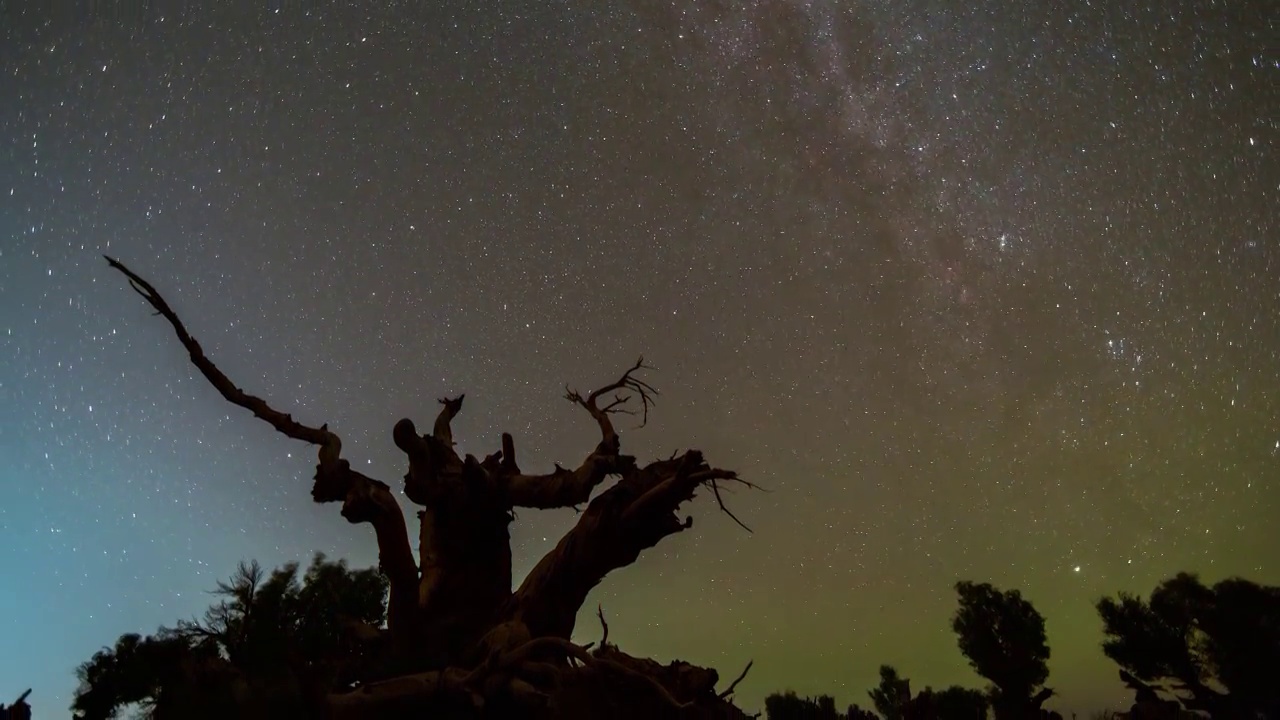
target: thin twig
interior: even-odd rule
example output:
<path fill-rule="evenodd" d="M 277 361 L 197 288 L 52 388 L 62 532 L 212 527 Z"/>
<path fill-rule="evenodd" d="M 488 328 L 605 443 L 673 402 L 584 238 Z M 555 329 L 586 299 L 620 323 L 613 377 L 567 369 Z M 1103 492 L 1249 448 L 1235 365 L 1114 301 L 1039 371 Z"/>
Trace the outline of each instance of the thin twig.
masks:
<path fill-rule="evenodd" d="M 566 387 L 565 398 L 583 407 L 603 425 L 603 416 L 616 413 L 634 414 L 634 411 L 619 407 L 629 400 L 631 396 L 618 394 L 612 401 L 603 408 L 599 407 L 597 401 L 604 394 L 621 390 L 629 391 L 640 398 L 642 406 L 642 420 L 639 427 L 644 427 L 647 422 L 648 411 L 654 403 L 654 397 L 660 394 L 650 383 L 633 376 L 638 371 L 644 369 L 652 370 L 653 368 L 644 364 L 643 355 L 618 380 L 594 390 L 584 398 L 578 391 Z"/>
<path fill-rule="evenodd" d="M 713 491 L 714 496 L 721 510 L 731 518 L 732 520 L 749 533 L 754 532 L 740 520 L 725 504 L 720 493 L 720 489 L 716 479 L 712 478 L 709 483 Z"/>

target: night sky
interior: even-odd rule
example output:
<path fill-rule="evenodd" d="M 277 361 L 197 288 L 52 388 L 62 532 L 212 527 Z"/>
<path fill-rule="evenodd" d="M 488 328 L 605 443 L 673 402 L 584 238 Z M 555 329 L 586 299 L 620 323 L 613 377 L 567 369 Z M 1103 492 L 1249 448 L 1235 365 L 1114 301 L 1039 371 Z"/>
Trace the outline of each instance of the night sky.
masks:
<path fill-rule="evenodd" d="M 1055 709 L 1082 712 L 1131 702 L 1102 653 L 1094 600 L 1122 589 L 1144 592 L 1179 570 L 1280 584 L 1280 21 L 1267 0 L 1091 2 L 772 0 L 587 3 L 491 1 L 424 3 L 219 3 L 222 9 L 165 15 L 158 9 L 44 16 L 0 2 L 0 703 L 32 685 L 37 719 L 66 716 L 77 664 L 127 630 L 146 632 L 203 611 L 216 582 L 249 557 L 272 567 L 323 551 L 363 567 L 377 561 L 373 533 L 309 499 L 315 453 L 222 400 L 191 367 L 172 332 L 100 257 L 112 254 L 155 283 L 228 376 L 308 424 L 327 422 L 345 439 L 344 457 L 398 489 L 406 463 L 390 436 L 400 416 L 428 425 L 441 395 L 468 393 L 454 433 L 464 451 L 487 455 L 512 431 L 528 471 L 578 464 L 599 437 L 587 415 L 562 399 L 565 383 L 588 390 L 613 379 L 643 352 L 662 395 L 646 429 L 621 425 L 624 448 L 646 460 L 690 446 L 770 490 L 730 498 L 749 535 L 702 497 L 687 507 L 696 523 L 602 584 L 581 615 L 579 639 L 598 639 L 595 602 L 603 603 L 615 641 L 630 653 L 716 666 L 727 680 L 754 658 L 738 704 L 758 710 L 766 693 L 788 688 L 866 705 L 880 663 L 895 664 L 916 686 L 979 685 L 948 628 L 958 578 L 1020 589 L 1047 618 Z M 574 521 L 573 512 L 522 511 L 512 527 L 518 580 Z"/>

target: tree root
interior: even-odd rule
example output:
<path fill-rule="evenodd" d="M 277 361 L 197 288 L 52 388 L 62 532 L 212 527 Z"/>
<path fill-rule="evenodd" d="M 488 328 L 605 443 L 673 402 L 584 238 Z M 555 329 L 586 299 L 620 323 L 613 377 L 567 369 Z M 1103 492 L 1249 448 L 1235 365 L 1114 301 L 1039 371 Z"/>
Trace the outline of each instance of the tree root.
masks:
<path fill-rule="evenodd" d="M 350 692 L 329 695 L 328 702 L 334 720 L 349 720 L 372 717 L 380 713 L 426 710 L 439 705 L 468 705 L 478 711 L 494 700 L 513 701 L 531 711 L 546 709 L 568 674 L 579 672 L 608 674 L 643 688 L 670 710 L 677 713 L 693 706 L 696 700 L 681 701 L 657 679 L 611 658 L 589 652 L 587 648 L 562 638 L 543 637 L 530 640 L 507 653 L 496 652 L 471 671 L 455 668 L 411 674 L 366 684 Z"/>

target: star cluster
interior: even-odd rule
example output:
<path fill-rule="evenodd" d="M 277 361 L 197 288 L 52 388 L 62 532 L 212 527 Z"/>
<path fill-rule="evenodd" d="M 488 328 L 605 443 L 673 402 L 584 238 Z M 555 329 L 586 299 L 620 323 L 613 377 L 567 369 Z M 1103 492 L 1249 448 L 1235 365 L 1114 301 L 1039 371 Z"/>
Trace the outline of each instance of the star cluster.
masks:
<path fill-rule="evenodd" d="M 646 429 L 623 431 L 623 443 L 643 459 L 691 445 L 769 489 L 730 498 L 748 536 L 704 498 L 690 508 L 698 523 L 604 583 L 587 605 L 604 604 L 614 640 L 631 652 L 716 666 L 726 675 L 755 658 L 737 697 L 747 709 L 785 687 L 862 704 L 882 662 L 922 685 L 977 684 L 948 631 L 957 578 L 1019 588 L 1047 617 L 1056 708 L 1084 711 L 1128 702 L 1104 656 L 1093 601 L 1106 592 L 1145 591 L 1178 570 L 1280 583 L 1280 420 L 1280 28 L 1265 2 L 1056 3 L 792 0 L 534 4 L 488 3 L 225 3 L 214 9 L 62 16 L 0 6 L 0 443 L 1 621 L 7 694 L 32 686 L 37 718 L 61 716 L 75 688 L 74 667 L 124 631 L 147 631 L 202 611 L 216 582 L 247 557 L 273 566 L 322 552 L 373 564 L 374 538 L 307 497 L 313 454 L 227 404 L 192 371 L 175 339 L 99 256 L 116 255 L 157 285 L 230 378 L 299 417 L 339 429 L 347 457 L 393 485 L 405 469 L 389 433 L 398 417 L 428 418 L 439 395 L 469 394 L 454 434 L 466 451 L 484 455 L 512 431 L 527 465 L 574 464 L 591 445 L 592 424 L 561 399 L 564 383 L 586 388 L 610 379 L 642 353 L 659 369 L 648 378 L 664 391 Z M 572 512 L 523 512 L 512 528 L 519 577 L 575 522 Z M 585 614 L 579 632 L 590 640 L 598 630 Z"/>

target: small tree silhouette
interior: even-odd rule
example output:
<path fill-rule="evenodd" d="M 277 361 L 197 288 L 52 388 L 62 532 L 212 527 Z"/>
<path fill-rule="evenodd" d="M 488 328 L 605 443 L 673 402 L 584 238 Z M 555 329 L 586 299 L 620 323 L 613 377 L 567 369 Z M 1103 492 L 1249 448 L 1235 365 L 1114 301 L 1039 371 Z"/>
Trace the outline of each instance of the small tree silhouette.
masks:
<path fill-rule="evenodd" d="M 266 575 L 257 563 L 241 563 L 229 582 L 219 582 L 215 592 L 223 599 L 207 611 L 202 622 L 186 621 L 146 638 L 136 634 L 121 635 L 113 648 L 102 649 L 76 671 L 81 681 L 71 709 L 80 720 L 108 720 L 126 706 L 140 704 L 150 718 L 220 718 L 236 716 L 246 710 L 233 702 L 238 689 L 253 683 L 270 685 L 278 694 L 258 693 L 265 703 L 277 703 L 281 713 L 298 706 L 297 690 L 308 680 L 323 678 L 322 685 L 345 685 L 362 656 L 359 646 L 349 644 L 345 627 L 381 626 L 386 616 L 387 582 L 376 569 L 349 570 L 344 561 L 331 562 L 318 553 L 300 582 L 295 562 Z"/>
<path fill-rule="evenodd" d="M 986 718 L 988 713 L 989 701 L 985 694 L 979 690 L 957 686 L 953 686 L 933 694 L 932 703 L 938 720 L 977 720 Z"/>
<path fill-rule="evenodd" d="M 782 693 L 774 693 L 765 699 L 765 715 L 767 720 L 879 720 L 875 714 L 860 708 L 856 705 L 850 705 L 844 713 L 837 711 L 834 697 L 823 695 L 814 698 L 800 697 L 793 690 Z"/>
<path fill-rule="evenodd" d="M 896 669 L 889 665 L 882 665 L 879 669 L 880 684 L 868 693 L 877 712 L 886 720 L 904 720 L 907 708 L 911 700 L 910 681 L 900 677 Z"/>
<path fill-rule="evenodd" d="M 880 668 L 880 685 L 868 692 L 876 709 L 885 720 L 978 720 L 986 717 L 989 703 L 982 691 L 953 686 L 936 693 L 931 687 L 926 687 L 913 697 L 909 679 L 901 677 L 895 668 L 884 664 Z"/>
<path fill-rule="evenodd" d="M 991 706 L 998 720 L 1019 720 L 1039 716 L 1041 707 L 1054 691 L 1043 686 L 1048 677 L 1047 661 L 1050 655 L 1046 639 L 1044 619 L 1016 590 L 1002 592 L 991 585 L 961 581 L 955 586 L 960 601 L 952 626 L 958 637 L 960 649 L 977 673 L 991 682 Z"/>
<path fill-rule="evenodd" d="M 1280 717 L 1280 588 L 1265 586 L 1237 578 L 1221 581 L 1209 589 L 1194 574 L 1182 573 L 1161 583 L 1146 601 L 1124 592 L 1096 603 L 1104 625 L 1104 653 L 1122 668 L 1122 676 L 1131 687 L 1170 694 L 1187 709 L 1204 712 L 1215 718 L 1254 717 Z"/>

